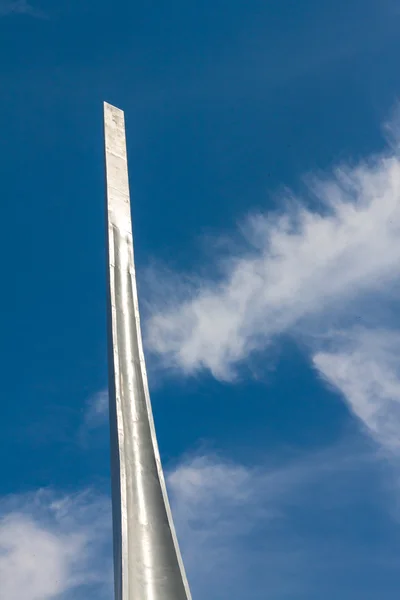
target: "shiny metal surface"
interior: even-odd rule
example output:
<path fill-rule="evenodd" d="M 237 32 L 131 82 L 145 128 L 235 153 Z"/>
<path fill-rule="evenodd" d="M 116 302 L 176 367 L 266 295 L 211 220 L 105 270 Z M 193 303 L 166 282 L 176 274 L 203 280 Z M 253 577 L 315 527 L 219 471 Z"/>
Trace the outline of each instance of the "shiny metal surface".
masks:
<path fill-rule="evenodd" d="M 109 376 L 114 546 L 115 600 L 192 600 L 177 541 L 167 495 L 154 426 L 142 345 L 134 263 L 124 119 L 123 111 L 104 103 L 108 242 L 108 256 Z"/>

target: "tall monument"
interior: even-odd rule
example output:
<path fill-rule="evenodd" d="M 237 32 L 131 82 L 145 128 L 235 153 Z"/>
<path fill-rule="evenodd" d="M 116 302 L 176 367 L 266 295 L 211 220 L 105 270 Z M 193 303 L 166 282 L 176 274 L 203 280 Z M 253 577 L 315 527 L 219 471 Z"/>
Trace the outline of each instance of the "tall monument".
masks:
<path fill-rule="evenodd" d="M 133 249 L 124 113 L 106 102 L 104 108 L 107 207 L 108 283 L 109 395 L 110 403 L 112 493 L 115 591 L 115 600 L 192 600 L 176 537 L 158 448 L 151 407 L 141 335 Z"/>

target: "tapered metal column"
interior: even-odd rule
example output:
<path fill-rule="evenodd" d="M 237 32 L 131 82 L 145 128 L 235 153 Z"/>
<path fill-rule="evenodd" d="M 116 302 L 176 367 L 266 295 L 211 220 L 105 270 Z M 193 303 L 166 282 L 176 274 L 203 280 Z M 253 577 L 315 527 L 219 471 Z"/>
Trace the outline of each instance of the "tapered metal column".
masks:
<path fill-rule="evenodd" d="M 190 593 L 177 541 L 167 495 L 154 426 L 142 345 L 133 251 L 124 115 L 122 111 L 106 103 L 104 107 L 108 236 L 108 293 L 109 351 L 109 384 L 111 439 L 112 487 L 115 587 L 115 600 L 191 600 Z"/>

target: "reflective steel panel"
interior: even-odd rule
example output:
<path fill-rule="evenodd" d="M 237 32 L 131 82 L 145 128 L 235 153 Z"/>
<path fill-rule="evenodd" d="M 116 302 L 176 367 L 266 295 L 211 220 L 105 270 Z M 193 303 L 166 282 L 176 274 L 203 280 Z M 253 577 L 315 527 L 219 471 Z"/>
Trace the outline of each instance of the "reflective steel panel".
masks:
<path fill-rule="evenodd" d="M 109 387 L 110 409 L 115 589 L 115 600 L 191 600 L 190 593 L 173 524 L 156 437 L 150 400 L 142 344 L 133 250 L 124 114 L 121 110 L 105 103 L 104 109 L 107 207 L 109 366 Z"/>

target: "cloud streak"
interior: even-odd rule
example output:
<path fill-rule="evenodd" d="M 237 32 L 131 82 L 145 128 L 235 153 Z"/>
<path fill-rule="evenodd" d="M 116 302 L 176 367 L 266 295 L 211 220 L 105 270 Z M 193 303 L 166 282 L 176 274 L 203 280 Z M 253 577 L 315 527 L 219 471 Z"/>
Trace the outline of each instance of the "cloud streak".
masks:
<path fill-rule="evenodd" d="M 400 161 L 396 155 L 387 153 L 370 159 L 352 168 L 338 167 L 331 177 L 309 180 L 307 197 L 302 200 L 289 195 L 284 200 L 285 211 L 278 214 L 258 214 L 249 218 L 244 227 L 248 250 L 224 260 L 221 266 L 222 276 L 217 280 L 200 280 L 186 287 L 184 298 L 174 297 L 153 306 L 146 330 L 146 344 L 148 349 L 162 358 L 167 366 L 188 374 L 207 369 L 217 378 L 228 380 L 234 378 L 237 365 L 255 351 L 266 348 L 277 335 L 295 330 L 325 317 L 332 319 L 358 298 L 387 291 L 400 272 Z M 311 198 L 317 210 L 309 209 Z"/>
<path fill-rule="evenodd" d="M 370 488 L 374 477 L 370 459 L 355 450 L 339 446 L 310 456 L 304 456 L 280 465 L 263 464 L 253 467 L 225 460 L 217 456 L 195 456 L 187 458 L 169 473 L 167 477 L 178 534 L 194 597 L 203 598 L 263 600 L 267 595 L 276 600 L 288 600 L 295 597 L 301 600 L 317 600 L 321 595 L 351 599 L 358 593 L 360 597 L 377 598 L 370 595 L 368 576 L 359 577 L 359 572 L 368 567 L 372 579 L 383 572 L 374 552 L 364 548 L 362 543 L 365 524 L 357 522 L 358 507 L 365 502 L 365 485 Z M 387 545 L 380 559 L 386 562 L 391 544 L 390 535 L 386 541 Z M 345 573 L 351 575 L 346 585 Z"/>
<path fill-rule="evenodd" d="M 0 0 L 0 17 L 3 17 L 11 15 L 24 15 L 40 19 L 47 18 L 44 12 L 38 9 L 33 6 L 26 0 Z"/>
<path fill-rule="evenodd" d="M 109 410 L 108 391 L 105 389 L 98 392 L 89 398 L 86 404 L 84 418 L 84 425 L 86 428 L 93 429 L 102 425 L 108 421 Z"/>
<path fill-rule="evenodd" d="M 313 359 L 314 365 L 326 382 L 338 391 L 343 396 L 352 412 L 362 423 L 369 434 L 387 450 L 395 454 L 400 453 L 400 370 L 398 362 L 400 351 L 400 332 L 381 329 L 370 330 L 362 328 L 343 332 L 337 332 L 329 342 L 330 349 L 316 353 Z"/>
<path fill-rule="evenodd" d="M 294 595 L 301 600 L 316 600 L 329 592 L 350 600 L 357 591 L 361 597 L 370 598 L 368 577 L 359 577 L 359 568 L 379 577 L 383 574 L 381 564 L 392 550 L 390 534 L 378 562 L 375 545 L 371 551 L 363 547 L 364 522 L 358 523 L 358 507 L 365 504 L 365 485 L 376 484 L 370 458 L 353 448 L 337 446 L 318 453 L 296 457 L 279 464 L 266 463 L 253 467 L 212 455 L 195 455 L 186 457 L 166 473 L 175 522 L 194 598 L 263 600 L 267 593 L 276 600 L 290 600 Z M 0 499 L 0 600 L 81 600 L 89 598 L 108 599 L 112 596 L 111 521 L 109 499 L 90 490 L 68 495 L 40 489 L 34 493 Z M 344 573 L 351 573 L 348 586 L 340 580 Z M 382 591 L 388 599 L 392 598 L 383 585 Z M 397 574 L 397 563 L 388 570 Z"/>

